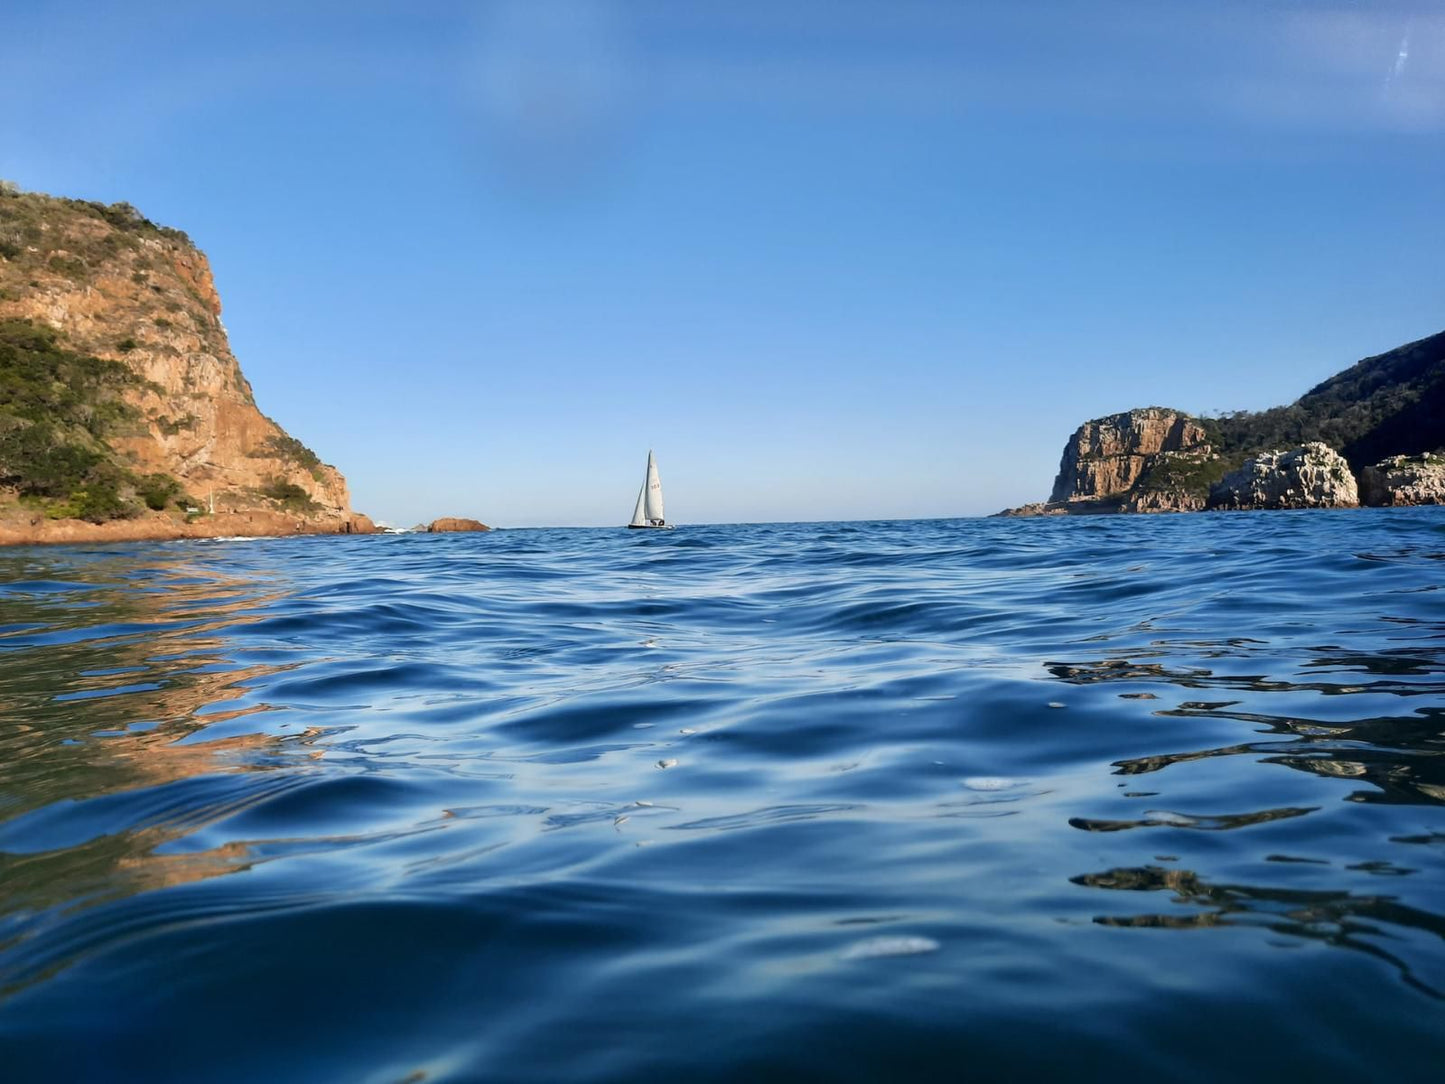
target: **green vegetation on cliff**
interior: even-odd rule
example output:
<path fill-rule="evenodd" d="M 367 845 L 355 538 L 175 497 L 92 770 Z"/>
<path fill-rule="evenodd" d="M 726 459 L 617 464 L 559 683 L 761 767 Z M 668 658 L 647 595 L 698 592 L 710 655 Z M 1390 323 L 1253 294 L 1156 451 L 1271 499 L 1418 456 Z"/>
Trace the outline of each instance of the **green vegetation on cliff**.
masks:
<path fill-rule="evenodd" d="M 1320 441 L 1342 453 L 1355 471 L 1394 454 L 1418 454 L 1445 448 L 1445 331 L 1364 360 L 1321 383 L 1292 404 L 1258 412 L 1242 412 L 1201 421 L 1218 451 L 1239 456 Z"/>
<path fill-rule="evenodd" d="M 1181 494 L 1206 499 L 1211 487 L 1221 481 L 1226 474 L 1240 466 L 1245 458 L 1242 454 L 1206 457 L 1186 454 L 1166 454 L 1139 478 L 1134 488 L 1143 492 Z"/>
<path fill-rule="evenodd" d="M 70 278 L 82 278 L 124 249 L 140 249 L 140 239 L 150 236 L 190 244 L 189 238 L 181 231 L 153 223 L 128 203 L 103 204 L 98 202 L 60 198 L 22 191 L 10 183 L 0 183 L 0 257 L 19 267 L 44 267 Z M 63 237 L 55 236 L 58 228 L 55 207 L 68 209 L 76 221 L 93 220 L 96 228 L 89 230 L 66 228 Z"/>
<path fill-rule="evenodd" d="M 318 478 L 322 464 L 319 458 L 312 450 L 299 440 L 282 432 L 269 438 L 257 449 L 249 454 L 253 457 L 274 457 L 295 463 L 310 472 L 314 478 Z"/>
<path fill-rule="evenodd" d="M 279 477 L 272 479 L 264 486 L 259 489 L 261 495 L 279 503 L 284 510 L 297 513 L 313 512 L 317 507 L 315 502 L 304 488 Z"/>
<path fill-rule="evenodd" d="M 162 508 L 181 491 L 178 482 L 163 473 L 136 477 L 113 450 L 107 440 L 135 420 L 135 410 L 124 402 L 121 393 L 141 380 L 123 363 L 83 355 L 67 349 L 57 331 L 23 320 L 0 320 L 0 484 L 39 504 L 51 518 L 80 518 L 98 522 L 134 514 L 136 497 L 151 508 Z"/>

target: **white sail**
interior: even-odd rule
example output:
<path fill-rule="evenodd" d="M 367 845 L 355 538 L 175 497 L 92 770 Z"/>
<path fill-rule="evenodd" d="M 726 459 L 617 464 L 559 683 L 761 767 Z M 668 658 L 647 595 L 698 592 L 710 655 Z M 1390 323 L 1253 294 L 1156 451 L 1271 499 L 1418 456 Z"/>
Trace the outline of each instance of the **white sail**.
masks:
<path fill-rule="evenodd" d="M 636 527 L 641 527 L 646 526 L 645 510 L 646 486 L 644 482 L 644 486 L 640 489 L 636 505 L 629 526 Z"/>
<path fill-rule="evenodd" d="M 654 456 L 650 449 L 648 459 L 646 479 L 644 487 L 645 500 L 644 517 L 648 522 L 661 522 L 665 520 L 662 490 Z"/>

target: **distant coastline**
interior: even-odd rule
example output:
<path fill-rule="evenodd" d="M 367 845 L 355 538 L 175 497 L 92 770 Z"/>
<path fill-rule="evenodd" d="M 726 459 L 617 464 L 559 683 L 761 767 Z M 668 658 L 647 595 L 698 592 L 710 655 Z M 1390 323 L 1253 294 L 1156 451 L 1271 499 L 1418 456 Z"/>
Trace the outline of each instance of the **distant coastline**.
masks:
<path fill-rule="evenodd" d="M 1420 505 L 1445 503 L 1445 331 L 1361 361 L 1324 382 L 1288 406 L 1207 418 L 1164 407 L 1137 408 L 1085 422 L 1068 438 L 1049 500 L 999 512 L 1004 516 L 1177 512 L 1211 510 Z"/>

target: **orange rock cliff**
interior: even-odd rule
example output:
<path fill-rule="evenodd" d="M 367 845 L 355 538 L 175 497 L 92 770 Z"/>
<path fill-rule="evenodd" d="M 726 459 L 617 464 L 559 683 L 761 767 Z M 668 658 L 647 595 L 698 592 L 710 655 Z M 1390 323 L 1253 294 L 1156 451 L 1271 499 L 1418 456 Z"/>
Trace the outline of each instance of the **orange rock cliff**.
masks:
<path fill-rule="evenodd" d="M 165 512 L 180 534 L 202 534 L 214 501 L 217 533 L 292 533 L 298 531 L 366 531 L 370 522 L 352 512 L 345 478 L 262 413 L 230 347 L 209 262 L 183 232 L 154 225 L 126 204 L 104 205 L 20 192 L 9 185 L 0 195 L 0 320 L 24 320 L 56 330 L 67 351 L 121 362 L 137 377 L 120 394 L 129 409 L 126 424 L 106 437 L 111 455 L 136 476 L 157 473 L 172 475 L 207 518 L 179 507 Z M 156 515 L 131 516 L 134 537 L 157 537 Z M 9 526 L 18 527 L 16 494 L 0 491 L 0 504 L 9 507 Z M 75 535 L 54 525 L 58 540 Z M 41 527 L 44 516 L 31 514 L 30 524 Z"/>

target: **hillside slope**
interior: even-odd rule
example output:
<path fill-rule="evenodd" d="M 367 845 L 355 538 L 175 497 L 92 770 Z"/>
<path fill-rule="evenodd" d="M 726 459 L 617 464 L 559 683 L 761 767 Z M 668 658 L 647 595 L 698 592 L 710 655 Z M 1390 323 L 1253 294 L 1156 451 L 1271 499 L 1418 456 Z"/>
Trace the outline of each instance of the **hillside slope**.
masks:
<path fill-rule="evenodd" d="M 1240 412 L 1205 423 L 1222 450 L 1248 453 L 1319 440 L 1343 454 L 1356 471 L 1385 457 L 1398 454 L 1415 455 L 1445 448 L 1445 331 L 1363 360 L 1316 386 L 1292 404 L 1259 412 Z"/>

